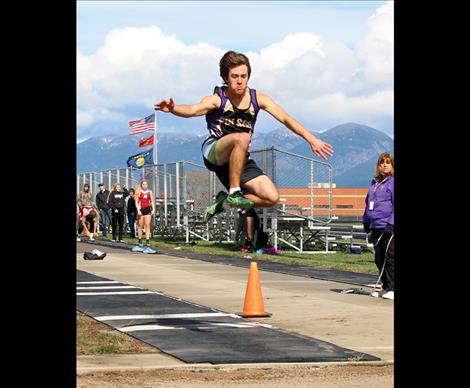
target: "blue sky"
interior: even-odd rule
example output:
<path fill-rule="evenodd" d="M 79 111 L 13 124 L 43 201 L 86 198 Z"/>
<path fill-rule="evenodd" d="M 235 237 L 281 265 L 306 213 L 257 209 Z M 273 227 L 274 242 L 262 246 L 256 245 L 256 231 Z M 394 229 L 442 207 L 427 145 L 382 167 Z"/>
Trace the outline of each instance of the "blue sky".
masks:
<path fill-rule="evenodd" d="M 236 47 L 239 51 L 258 50 L 281 39 L 290 32 L 312 32 L 342 41 L 351 47 L 365 34 L 367 18 L 385 1 L 271 1 L 119 1 L 77 1 L 77 41 L 78 51 L 85 54 L 91 54 L 104 43 L 105 37 L 110 30 L 117 27 L 158 25 L 164 33 L 173 34 L 188 44 L 194 44 L 201 40 L 226 50 Z M 228 30 L 226 20 L 222 15 L 238 18 L 234 23 L 235 32 Z"/>
<path fill-rule="evenodd" d="M 393 136 L 393 4 L 382 1 L 348 1 L 344 2 L 322 1 L 299 2 L 287 1 L 171 1 L 118 1 L 77 1 L 77 139 L 108 134 L 126 134 L 128 121 L 148 115 L 152 110 L 153 101 L 173 95 L 178 103 L 195 103 L 212 90 L 214 85 L 220 83 L 217 65 L 221 55 L 230 49 L 248 54 L 254 71 L 249 85 L 268 94 L 310 130 L 321 131 L 346 121 L 354 121 L 373 126 Z M 205 133 L 203 118 L 183 119 L 166 115 L 158 121 L 162 131 L 187 131 Z M 258 119 L 257 130 L 266 131 L 281 126 L 266 113 Z M 325 107 L 331 107 L 338 115 L 325 113 Z"/>

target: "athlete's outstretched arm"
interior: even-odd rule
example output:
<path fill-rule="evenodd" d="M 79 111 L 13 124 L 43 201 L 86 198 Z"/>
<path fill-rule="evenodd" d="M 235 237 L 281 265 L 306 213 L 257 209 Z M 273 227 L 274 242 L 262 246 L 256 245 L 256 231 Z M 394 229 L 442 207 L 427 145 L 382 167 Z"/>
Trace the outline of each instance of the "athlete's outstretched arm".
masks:
<path fill-rule="evenodd" d="M 268 96 L 257 91 L 257 97 L 260 108 L 265 110 L 292 131 L 306 140 L 310 145 L 314 154 L 326 160 L 328 157 L 324 155 L 333 156 L 333 147 L 329 144 L 317 138 L 312 134 L 296 120 L 287 113 L 281 106 L 277 104 Z"/>
<path fill-rule="evenodd" d="M 199 103 L 192 105 L 176 105 L 172 97 L 166 100 L 160 100 L 154 103 L 154 109 L 162 111 L 162 112 L 171 113 L 177 116 L 186 118 L 191 117 L 200 116 L 204 115 L 210 111 L 219 107 L 221 102 L 219 97 L 215 95 L 211 95 L 203 98 Z"/>

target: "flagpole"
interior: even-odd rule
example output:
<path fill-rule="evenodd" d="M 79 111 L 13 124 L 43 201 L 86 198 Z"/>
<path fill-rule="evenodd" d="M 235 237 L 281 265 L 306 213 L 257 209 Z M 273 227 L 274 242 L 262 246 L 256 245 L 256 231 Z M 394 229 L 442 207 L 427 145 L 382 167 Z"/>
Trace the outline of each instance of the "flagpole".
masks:
<path fill-rule="evenodd" d="M 158 162 L 157 155 L 157 110 L 154 110 L 155 117 L 154 118 L 154 132 L 153 151 L 154 169 L 153 173 L 154 177 L 154 196 L 155 196 L 154 200 L 156 201 L 156 199 L 159 195 L 158 179 L 157 175 L 158 171 L 157 166 Z"/>
<path fill-rule="evenodd" d="M 154 164 L 158 164 L 157 155 L 157 114 L 157 110 L 154 111 L 155 116 L 154 121 L 154 137 L 153 152 L 153 156 Z"/>

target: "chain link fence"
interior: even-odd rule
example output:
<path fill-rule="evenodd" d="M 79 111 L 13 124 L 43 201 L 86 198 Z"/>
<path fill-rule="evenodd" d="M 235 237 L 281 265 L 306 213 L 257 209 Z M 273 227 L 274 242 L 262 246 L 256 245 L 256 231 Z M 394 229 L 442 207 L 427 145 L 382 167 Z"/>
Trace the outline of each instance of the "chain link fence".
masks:
<path fill-rule="evenodd" d="M 89 183 L 94 199 L 98 189 L 98 183 L 103 182 L 110 191 L 117 182 L 128 188 L 136 188 L 143 179 L 147 180 L 156 200 L 156 213 L 152 230 L 154 234 L 164 237 L 184 238 L 188 244 L 193 237 L 211 241 L 234 241 L 238 218 L 236 209 L 226 207 L 226 211 L 213 217 L 208 223 L 204 221 L 204 210 L 213 200 L 218 192 L 226 189 L 213 172 L 208 171 L 205 166 L 186 161 L 144 166 L 140 169 L 129 167 L 77 174 L 77 195 L 85 183 Z M 257 209 L 263 224 L 263 230 L 269 233 L 275 246 L 287 246 L 301 252 L 310 246 L 314 250 L 321 246 L 325 251 L 329 250 L 328 222 L 332 220 L 332 169 L 330 164 L 274 148 L 252 151 L 250 156 L 275 184 L 279 191 L 281 203 L 273 208 Z"/>

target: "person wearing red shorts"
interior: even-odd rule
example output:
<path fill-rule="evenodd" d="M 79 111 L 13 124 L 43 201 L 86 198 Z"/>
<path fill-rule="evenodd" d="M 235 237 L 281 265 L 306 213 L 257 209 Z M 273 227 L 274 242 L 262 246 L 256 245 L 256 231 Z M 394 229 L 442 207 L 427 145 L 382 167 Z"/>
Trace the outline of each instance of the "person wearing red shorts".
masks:
<path fill-rule="evenodd" d="M 155 202 L 153 193 L 148 187 L 148 182 L 144 179 L 138 186 L 134 197 L 137 210 L 138 224 L 138 240 L 139 246 L 142 246 L 142 230 L 145 226 L 146 246 L 150 247 L 150 228 L 152 216 L 155 214 Z"/>

